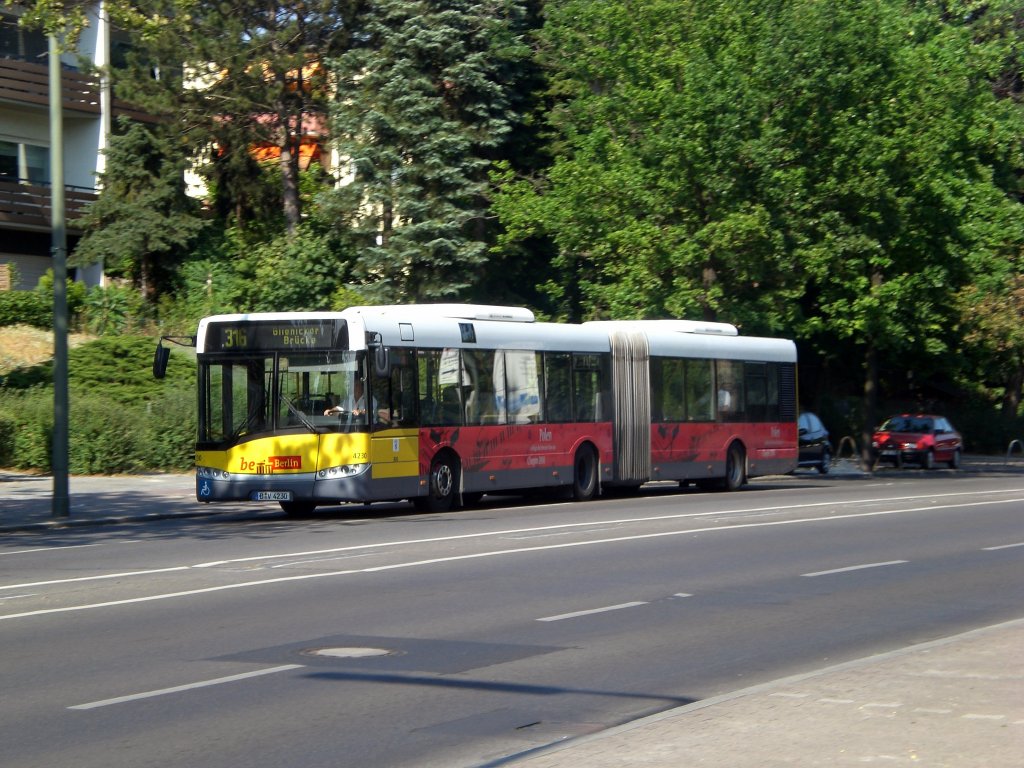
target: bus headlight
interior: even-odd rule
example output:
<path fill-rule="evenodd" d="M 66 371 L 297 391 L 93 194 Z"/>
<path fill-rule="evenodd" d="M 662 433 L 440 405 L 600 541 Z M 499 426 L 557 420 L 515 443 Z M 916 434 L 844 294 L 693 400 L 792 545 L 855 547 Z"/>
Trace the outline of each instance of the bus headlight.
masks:
<path fill-rule="evenodd" d="M 216 480 L 230 480 L 231 474 L 227 471 L 210 467 L 198 466 L 196 468 L 197 477 Z"/>
<path fill-rule="evenodd" d="M 367 471 L 370 465 L 365 462 L 360 464 L 353 464 L 331 467 L 319 470 L 317 474 L 319 479 L 336 479 L 354 477 Z"/>

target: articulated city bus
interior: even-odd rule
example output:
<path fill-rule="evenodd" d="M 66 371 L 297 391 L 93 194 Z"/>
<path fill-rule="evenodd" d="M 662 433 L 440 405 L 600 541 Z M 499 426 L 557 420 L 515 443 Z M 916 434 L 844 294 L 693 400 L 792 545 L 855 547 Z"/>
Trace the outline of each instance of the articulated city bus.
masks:
<path fill-rule="evenodd" d="M 306 514 L 319 505 L 408 499 L 425 510 L 442 511 L 479 499 L 485 493 L 561 488 L 577 500 L 589 500 L 603 491 L 634 489 L 651 480 L 735 490 L 751 476 L 791 472 L 797 463 L 796 352 L 792 341 L 740 336 L 732 325 L 678 320 L 607 321 L 572 324 L 537 322 L 530 310 L 512 307 L 439 304 L 355 307 L 339 312 L 260 313 L 211 316 L 201 320 L 195 340 L 199 383 L 199 429 L 196 447 L 197 497 L 200 501 L 272 501 L 291 514 Z M 153 372 L 161 376 L 169 350 L 159 345 Z"/>

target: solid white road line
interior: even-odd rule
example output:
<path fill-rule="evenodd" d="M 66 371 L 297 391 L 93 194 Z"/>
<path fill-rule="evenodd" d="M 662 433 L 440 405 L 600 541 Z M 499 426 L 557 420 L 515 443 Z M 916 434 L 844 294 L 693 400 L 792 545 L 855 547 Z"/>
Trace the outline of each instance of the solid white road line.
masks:
<path fill-rule="evenodd" d="M 856 519 L 905 514 L 920 511 L 934 511 L 938 509 L 964 508 L 1024 501 L 1020 499 L 952 504 L 904 509 L 883 510 L 817 517 L 711 526 L 705 528 L 676 530 L 511 549 L 506 549 L 401 562 L 372 567 L 315 573 L 256 580 L 97 603 L 36 610 L 0 616 L 0 622 L 31 617 L 81 611 L 185 597 L 292 582 L 408 569 L 497 557 L 522 556 L 541 552 L 574 548 L 585 548 L 615 544 L 684 536 L 692 537 L 712 532 L 737 532 L 755 528 L 783 527 L 820 523 L 834 523 Z M 467 538 L 462 536 L 454 536 L 443 540 Z M 222 561 L 222 564 L 241 561 Z"/>
<path fill-rule="evenodd" d="M 101 580 L 115 579 L 134 576 L 146 576 L 154 574 L 191 570 L 189 566 L 178 566 L 166 568 L 105 574 L 83 577 L 78 577 L 55 580 L 32 582 L 0 586 L 2 590 L 26 588 L 62 584 L 76 583 Z"/>
<path fill-rule="evenodd" d="M 1020 542 L 1022 543 L 1017 543 L 987 547 L 983 548 L 982 551 L 994 551 L 1013 548 L 1024 547 L 1024 542 Z"/>
<path fill-rule="evenodd" d="M 907 563 L 909 561 L 903 560 L 896 560 L 892 561 L 855 565 L 840 568 L 822 571 L 800 574 L 804 577 L 815 577 L 840 573 L 887 566 Z"/>
<path fill-rule="evenodd" d="M 547 622 L 552 622 L 584 616 L 624 609 L 649 604 L 644 601 L 635 601 L 611 606 L 568 613 L 536 619 L 536 621 Z"/>
<path fill-rule="evenodd" d="M 388 541 L 379 543 L 269 555 L 261 555 L 194 564 L 194 568 L 207 568 L 247 562 L 288 558 L 296 558 L 333 553 L 400 546 L 437 543 L 479 538 L 500 537 L 514 538 L 518 535 L 535 533 L 546 534 L 557 531 L 592 527 L 596 530 L 629 524 L 666 521 L 714 516 L 768 512 L 794 511 L 826 507 L 837 508 L 860 504 L 875 504 L 936 498 L 933 494 L 874 499 L 860 499 L 744 509 L 733 509 L 694 513 L 685 513 L 562 524 L 416 539 Z M 893 514 L 926 510 L 1001 503 L 1024 500 L 1019 498 L 973 503 L 963 505 L 949 504 L 901 510 L 888 510 L 881 512 L 852 513 L 843 517 L 854 517 L 862 515 Z M 1012 489 L 946 494 L 939 498 L 945 499 L 965 495 L 994 495 L 1010 493 L 1020 493 L 1020 489 Z M 650 497 L 653 502 L 661 497 Z"/>
<path fill-rule="evenodd" d="M 159 696 L 201 688 L 208 687 L 300 668 L 304 665 L 291 664 L 203 681 L 151 691 L 128 695 L 104 700 L 71 706 L 67 709 L 76 710 L 87 710 Z"/>

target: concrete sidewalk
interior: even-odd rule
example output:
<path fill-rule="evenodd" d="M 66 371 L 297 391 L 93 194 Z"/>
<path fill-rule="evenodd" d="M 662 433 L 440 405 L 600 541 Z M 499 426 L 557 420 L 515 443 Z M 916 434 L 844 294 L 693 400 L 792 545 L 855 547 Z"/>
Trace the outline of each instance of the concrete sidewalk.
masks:
<path fill-rule="evenodd" d="M 70 515 L 66 518 L 53 518 L 53 477 L 0 472 L 0 532 L 133 521 L 140 522 L 171 517 L 191 517 L 251 511 L 254 516 L 267 512 L 280 513 L 278 505 L 254 504 L 230 504 L 204 505 L 195 500 L 195 474 L 151 474 L 108 476 L 73 476 L 69 478 Z"/>
<path fill-rule="evenodd" d="M 712 766 L 724 768 L 773 768 L 777 766 L 818 766 L 911 765 L 932 768 L 1019 768 L 1024 765 L 1024 623 L 1022 619 L 768 683 L 672 710 L 494 765 L 513 765 L 519 768 L 680 768 L 684 766 Z"/>
<path fill-rule="evenodd" d="M 699 702 L 587 736 L 488 764 L 521 768 L 680 768 L 684 766 L 714 766 L 724 768 L 772 768 L 779 766 L 913 765 L 934 768 L 1021 768 L 1024 764 L 1024 618 L 1014 621 L 768 683 Z M 71 516 L 67 519 L 52 518 L 52 477 L 0 473 L 0 532 L 44 530 L 54 527 L 215 515 L 257 517 L 282 515 L 275 504 L 202 505 L 195 500 L 193 474 L 70 478 Z M 1019 467 L 979 464 L 974 471 L 1021 472 Z"/>

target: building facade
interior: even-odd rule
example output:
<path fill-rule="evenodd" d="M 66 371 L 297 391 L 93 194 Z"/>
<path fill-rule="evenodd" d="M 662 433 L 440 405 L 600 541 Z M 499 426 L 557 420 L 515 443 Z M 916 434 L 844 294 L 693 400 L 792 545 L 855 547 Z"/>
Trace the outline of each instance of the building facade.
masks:
<path fill-rule="evenodd" d="M 51 185 L 48 42 L 44 32 L 20 28 L 17 15 L 8 10 L 0 15 L 0 289 L 33 289 L 52 264 Z M 113 116 L 125 110 L 115 108 L 108 85 L 87 71 L 89 64 L 104 68 L 109 63 L 110 27 L 101 12 L 92 15 L 75 51 L 62 54 L 61 91 L 63 111 L 65 202 L 69 254 L 81 233 L 74 223 L 86 205 L 96 198 L 98 174 L 103 171 L 104 151 Z M 69 276 L 90 285 L 103 284 L 102 264 L 69 269 Z"/>

